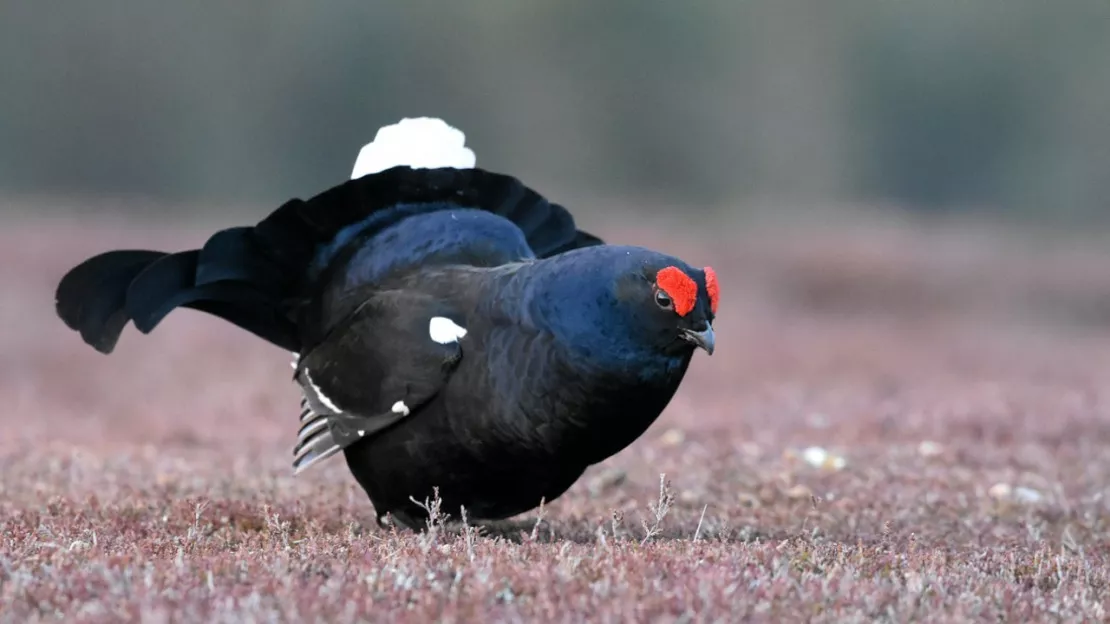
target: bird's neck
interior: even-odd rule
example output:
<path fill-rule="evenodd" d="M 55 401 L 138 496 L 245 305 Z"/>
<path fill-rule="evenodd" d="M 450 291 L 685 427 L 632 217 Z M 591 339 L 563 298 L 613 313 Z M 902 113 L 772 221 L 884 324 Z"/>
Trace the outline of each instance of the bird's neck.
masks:
<path fill-rule="evenodd" d="M 601 281 L 573 267 L 561 266 L 560 257 L 523 265 L 509 277 L 508 290 L 513 291 L 524 323 L 554 337 L 570 367 L 578 374 L 609 381 L 602 383 L 661 384 L 680 381 L 693 352 L 667 353 L 636 333 L 619 304 Z"/>
<path fill-rule="evenodd" d="M 674 396 L 692 358 L 692 351 L 669 355 L 629 334 L 628 323 L 604 293 L 592 291 L 589 281 L 542 260 L 502 272 L 496 289 L 501 297 L 499 314 L 543 337 L 536 345 L 541 348 L 545 374 L 527 378 L 530 392 L 543 406 L 538 411 L 545 425 L 534 430 L 547 432 L 535 438 L 536 449 L 576 448 L 586 463 L 595 463 L 621 450 L 642 434 L 656 419 Z"/>
<path fill-rule="evenodd" d="M 560 386 L 545 394 L 557 404 L 549 406 L 551 413 L 561 414 L 562 433 L 569 446 L 575 448 L 587 464 L 597 463 L 621 451 L 641 436 L 659 417 L 675 395 L 692 357 L 659 357 L 643 362 L 626 362 L 614 365 L 613 360 L 573 350 L 568 353 L 565 346 L 561 346 L 562 354 L 556 355 L 561 365 Z"/>

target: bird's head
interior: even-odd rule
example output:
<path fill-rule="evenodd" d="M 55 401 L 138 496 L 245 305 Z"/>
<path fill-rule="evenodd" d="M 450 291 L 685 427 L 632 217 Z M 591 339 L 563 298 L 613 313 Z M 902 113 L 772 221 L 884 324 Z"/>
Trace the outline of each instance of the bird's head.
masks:
<path fill-rule="evenodd" d="M 577 346 L 592 359 L 600 359 L 614 363 L 644 363 L 657 357 L 667 361 L 686 360 L 699 347 L 711 355 L 715 349 L 714 322 L 720 293 L 713 268 L 695 268 L 677 258 L 643 248 L 605 245 L 577 250 L 562 255 L 551 268 L 549 280 L 537 285 L 542 314 L 559 335 Z"/>
<path fill-rule="evenodd" d="M 695 268 L 675 258 L 653 253 L 640 259 L 616 278 L 615 299 L 631 321 L 631 329 L 666 354 L 677 354 L 700 348 L 710 355 L 715 351 L 715 338 L 713 324 L 717 309 L 719 290 L 715 273 L 711 267 Z"/>

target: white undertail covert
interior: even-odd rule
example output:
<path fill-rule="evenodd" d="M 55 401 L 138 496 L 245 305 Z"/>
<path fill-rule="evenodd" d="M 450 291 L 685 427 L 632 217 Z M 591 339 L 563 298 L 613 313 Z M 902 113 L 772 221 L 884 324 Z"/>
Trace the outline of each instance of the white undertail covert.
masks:
<path fill-rule="evenodd" d="M 373 141 L 365 145 L 358 155 L 351 176 L 352 180 L 397 166 L 405 165 L 414 168 L 438 168 L 447 167 L 465 169 L 474 167 L 476 163 L 475 153 L 465 146 L 465 136 L 463 132 L 451 126 L 440 118 L 423 117 L 419 118 L 405 118 L 395 124 L 384 126 L 378 130 Z"/>

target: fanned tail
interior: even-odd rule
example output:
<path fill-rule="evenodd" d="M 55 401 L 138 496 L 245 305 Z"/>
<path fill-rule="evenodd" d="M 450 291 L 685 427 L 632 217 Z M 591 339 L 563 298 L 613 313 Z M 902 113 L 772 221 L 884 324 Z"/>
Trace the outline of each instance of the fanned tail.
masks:
<path fill-rule="evenodd" d="M 537 257 L 546 257 L 579 247 L 601 244 L 601 239 L 577 229 L 572 216 L 560 205 L 551 203 L 513 177 L 474 168 L 475 157 L 461 132 L 438 119 L 407 119 L 379 130 L 375 140 L 361 149 L 350 180 L 307 200 L 291 199 L 254 226 L 235 227 L 216 232 L 201 248 L 173 253 L 145 250 L 112 250 L 84 261 L 62 277 L 56 292 L 56 313 L 90 345 L 102 353 L 111 353 L 128 321 L 142 333 L 149 333 L 173 310 L 182 307 L 203 311 L 226 320 L 281 348 L 299 353 L 302 347 L 298 329 L 301 309 L 318 276 L 339 250 L 410 216 L 461 207 L 480 209 L 505 217 L 519 227 Z"/>

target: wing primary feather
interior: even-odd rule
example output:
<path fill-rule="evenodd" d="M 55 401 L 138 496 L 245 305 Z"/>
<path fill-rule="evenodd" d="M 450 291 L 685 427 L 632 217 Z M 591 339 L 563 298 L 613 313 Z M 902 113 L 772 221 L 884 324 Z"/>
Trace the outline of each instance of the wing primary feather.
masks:
<path fill-rule="evenodd" d="M 314 417 L 304 424 L 298 433 L 298 442 L 293 450 L 294 458 L 293 462 L 294 474 L 298 474 L 309 467 L 335 454 L 341 449 L 329 430 L 327 417 L 313 414 Z"/>
<path fill-rule="evenodd" d="M 315 444 L 311 447 L 306 447 L 301 455 L 296 456 L 293 464 L 294 470 L 294 475 L 299 474 L 310 467 L 327 459 L 340 451 L 340 447 L 333 443 L 330 447 L 325 444 Z"/>
<path fill-rule="evenodd" d="M 328 423 L 326 418 L 322 417 L 319 417 L 308 421 L 301 427 L 298 433 L 298 440 L 302 442 L 306 440 L 322 429 L 327 427 Z"/>

